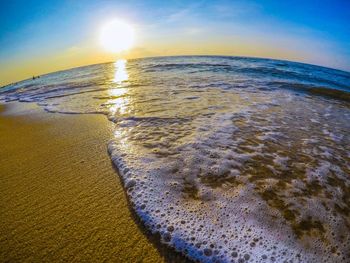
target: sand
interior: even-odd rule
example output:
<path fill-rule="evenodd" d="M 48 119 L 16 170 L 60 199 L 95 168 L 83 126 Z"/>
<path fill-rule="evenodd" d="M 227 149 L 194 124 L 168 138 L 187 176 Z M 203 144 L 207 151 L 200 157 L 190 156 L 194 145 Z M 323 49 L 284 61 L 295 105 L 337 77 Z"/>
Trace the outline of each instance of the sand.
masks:
<path fill-rule="evenodd" d="M 184 261 L 181 257 L 170 253 L 157 243 L 155 237 L 150 237 L 136 219 L 129 206 L 118 176 L 108 156 L 106 144 L 110 137 L 113 125 L 102 115 L 71 115 L 47 113 L 33 104 L 15 103 L 6 107 L 0 106 L 0 228 L 0 262 L 60 262 L 64 261 L 75 262 L 159 262 Z"/>

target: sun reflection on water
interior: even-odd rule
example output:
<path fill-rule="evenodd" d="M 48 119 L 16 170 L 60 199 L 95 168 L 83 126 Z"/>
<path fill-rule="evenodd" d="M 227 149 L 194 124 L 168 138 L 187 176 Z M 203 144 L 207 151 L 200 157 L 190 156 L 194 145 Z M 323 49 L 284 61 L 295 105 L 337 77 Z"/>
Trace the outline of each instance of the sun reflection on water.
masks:
<path fill-rule="evenodd" d="M 118 59 L 114 64 L 115 68 L 114 81 L 116 84 L 121 84 L 122 82 L 127 81 L 129 77 L 126 68 L 127 60 L 123 59 Z"/>
<path fill-rule="evenodd" d="M 111 114 L 114 115 L 122 115 L 126 113 L 128 108 L 129 100 L 128 95 L 127 97 L 128 88 L 124 87 L 116 87 L 118 88 L 113 88 L 109 90 L 109 94 L 111 98 L 108 102 L 111 106 L 109 109 Z M 115 70 L 113 81 L 113 82 L 119 86 L 121 84 L 129 79 L 129 76 L 126 68 L 127 62 L 127 60 L 123 59 L 119 59 L 121 60 L 117 60 L 114 64 Z"/>

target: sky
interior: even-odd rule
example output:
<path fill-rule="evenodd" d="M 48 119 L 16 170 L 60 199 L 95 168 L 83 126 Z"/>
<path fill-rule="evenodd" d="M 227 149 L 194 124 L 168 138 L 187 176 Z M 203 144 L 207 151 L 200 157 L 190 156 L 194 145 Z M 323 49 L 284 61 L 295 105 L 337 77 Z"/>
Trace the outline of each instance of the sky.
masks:
<path fill-rule="evenodd" d="M 92 0 L 49 0 L 14 0 L 10 1 L 0 0 L 0 85 L 59 70 L 85 65 L 113 61 L 119 58 L 131 58 L 176 55 L 225 55 L 262 57 L 292 60 L 350 71 L 350 0 L 299 0 L 289 1 L 257 0 L 205 1 L 157 0 L 153 1 L 139 0 L 120 1 Z M 118 54 L 105 51 L 97 41 L 102 26 L 114 19 L 126 21 L 135 29 L 136 39 L 133 48 Z"/>

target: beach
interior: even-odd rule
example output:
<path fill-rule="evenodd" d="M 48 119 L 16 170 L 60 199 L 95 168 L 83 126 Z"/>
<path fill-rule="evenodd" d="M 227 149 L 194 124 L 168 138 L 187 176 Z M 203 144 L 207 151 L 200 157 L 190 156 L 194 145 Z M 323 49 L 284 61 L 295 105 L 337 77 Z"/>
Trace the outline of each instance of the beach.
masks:
<path fill-rule="evenodd" d="M 1 218 L 1 261 L 46 261 L 179 262 L 184 259 L 169 252 L 175 250 L 196 262 L 320 262 L 345 262 L 349 258 L 350 230 L 349 144 L 350 116 L 347 96 L 350 73 L 295 62 L 242 57 L 191 56 L 187 57 L 167 57 L 121 60 L 62 71 L 23 81 L 0 91 L 0 100 L 7 104 L 0 118 Z"/>
<path fill-rule="evenodd" d="M 171 261 L 168 254 L 158 247 L 135 220 L 126 198 L 117 173 L 113 167 L 107 152 L 106 144 L 111 135 L 112 124 L 102 115 L 71 115 L 47 113 L 33 104 L 16 103 L 9 106 L 0 108 L 0 165 L 1 169 L 0 184 L 1 197 L 0 202 L 0 262 L 7 262 L 157 262 Z"/>

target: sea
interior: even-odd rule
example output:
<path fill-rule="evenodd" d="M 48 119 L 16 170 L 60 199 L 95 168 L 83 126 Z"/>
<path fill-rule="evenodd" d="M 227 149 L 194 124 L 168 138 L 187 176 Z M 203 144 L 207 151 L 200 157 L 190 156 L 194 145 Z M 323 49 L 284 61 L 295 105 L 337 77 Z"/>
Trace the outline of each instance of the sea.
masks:
<path fill-rule="evenodd" d="M 104 114 L 114 125 L 111 139 L 106 147 L 121 177 L 132 208 L 148 230 L 160 237 L 161 241 L 194 261 L 211 262 L 350 262 L 350 72 L 288 61 L 256 58 L 217 56 L 181 56 L 124 60 L 81 67 L 44 75 L 39 78 L 26 80 L 0 89 L 0 101 L 35 102 L 49 113 L 78 114 Z"/>

